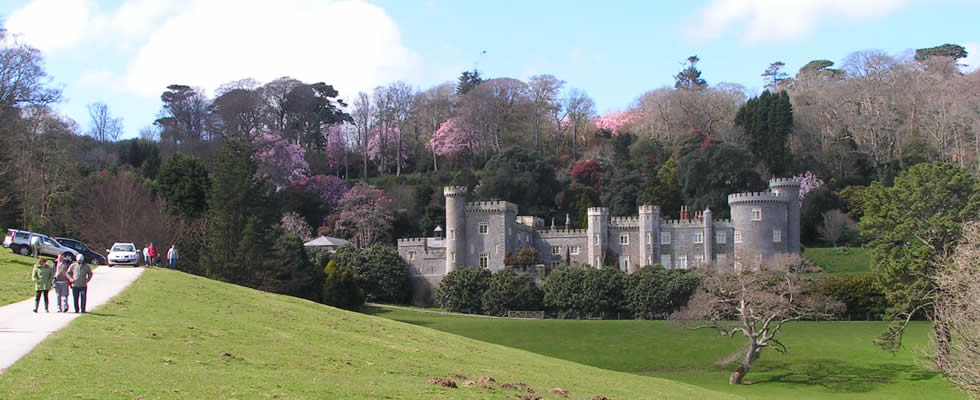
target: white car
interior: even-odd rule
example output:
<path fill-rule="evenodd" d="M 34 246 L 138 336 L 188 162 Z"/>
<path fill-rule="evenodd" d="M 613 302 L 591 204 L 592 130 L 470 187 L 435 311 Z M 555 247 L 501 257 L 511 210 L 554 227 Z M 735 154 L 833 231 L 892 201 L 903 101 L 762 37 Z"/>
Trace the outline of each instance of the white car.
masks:
<path fill-rule="evenodd" d="M 109 267 L 116 265 L 130 265 L 137 266 L 139 255 L 139 251 L 133 243 L 114 243 L 111 249 L 108 249 L 107 263 Z"/>

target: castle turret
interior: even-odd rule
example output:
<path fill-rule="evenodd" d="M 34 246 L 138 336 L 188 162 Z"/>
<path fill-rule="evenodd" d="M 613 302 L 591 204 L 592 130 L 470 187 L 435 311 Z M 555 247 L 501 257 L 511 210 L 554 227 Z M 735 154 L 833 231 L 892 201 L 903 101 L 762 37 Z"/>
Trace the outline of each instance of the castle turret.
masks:
<path fill-rule="evenodd" d="M 791 253 L 800 253 L 800 205 L 801 201 L 799 197 L 801 186 L 801 182 L 792 178 L 775 178 L 770 180 L 769 184 L 771 191 L 780 195 L 786 198 L 788 212 L 786 225 L 787 235 L 787 251 Z"/>
<path fill-rule="evenodd" d="M 635 267 L 639 267 L 648 265 L 652 265 L 659 262 L 659 233 L 660 211 L 658 206 L 648 205 L 641 205 L 638 212 L 639 228 L 639 233 L 641 242 L 639 254 L 640 258 L 639 262 L 635 263 Z"/>
<path fill-rule="evenodd" d="M 603 255 L 607 246 L 608 224 L 608 208 L 600 207 L 593 207 L 588 209 L 587 213 L 588 217 L 588 245 L 589 263 L 596 268 L 601 268 Z"/>
<path fill-rule="evenodd" d="M 446 274 L 450 273 L 459 265 L 465 265 L 466 250 L 465 226 L 466 188 L 461 186 L 444 187 L 444 193 L 446 200 L 445 212 L 446 216 Z"/>
<path fill-rule="evenodd" d="M 749 250 L 760 253 L 764 258 L 768 258 L 777 253 L 786 252 L 788 209 L 785 197 L 775 193 L 767 192 L 755 192 L 751 193 L 738 193 L 729 195 L 728 200 L 731 210 L 732 222 L 734 226 L 734 249 L 737 254 L 742 250 Z"/>
<path fill-rule="evenodd" d="M 711 263 L 714 259 L 714 243 L 715 239 L 713 225 L 712 213 L 709 207 L 702 212 L 703 232 L 703 263 Z"/>

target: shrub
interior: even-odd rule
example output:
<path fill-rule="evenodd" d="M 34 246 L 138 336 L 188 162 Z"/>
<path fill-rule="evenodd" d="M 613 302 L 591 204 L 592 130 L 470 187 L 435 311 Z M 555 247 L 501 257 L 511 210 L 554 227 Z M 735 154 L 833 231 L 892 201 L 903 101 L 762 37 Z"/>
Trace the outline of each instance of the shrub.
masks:
<path fill-rule="evenodd" d="M 488 315 L 505 316 L 508 310 L 529 311 L 542 309 L 543 294 L 529 274 L 519 274 L 511 268 L 506 268 L 491 275 L 488 287 L 482 297 L 482 311 Z"/>
<path fill-rule="evenodd" d="M 844 304 L 846 308 L 846 315 L 848 320 L 879 320 L 885 312 L 888 305 L 883 292 L 875 284 L 873 275 L 869 274 L 851 276 L 845 275 L 828 277 L 815 285 L 814 291 L 818 294 L 832 298 Z"/>
<path fill-rule="evenodd" d="M 809 192 L 803 200 L 800 213 L 801 235 L 801 242 L 805 244 L 810 244 L 817 243 L 820 239 L 818 228 L 823 222 L 823 214 L 828 211 L 835 209 L 840 209 L 844 206 L 840 198 L 836 194 L 825 187 L 820 187 Z"/>
<path fill-rule="evenodd" d="M 360 287 L 369 301 L 378 301 L 400 303 L 406 303 L 411 295 L 411 287 L 408 266 L 395 249 L 385 246 L 375 245 L 362 251 L 363 263 L 354 267 L 354 273 Z"/>
<path fill-rule="evenodd" d="M 351 310 L 357 310 L 365 300 L 363 294 L 358 286 L 352 270 L 338 267 L 337 261 L 330 261 L 324 270 L 326 276 L 323 291 L 323 303 L 335 307 Z"/>
<path fill-rule="evenodd" d="M 581 318 L 588 315 L 596 315 L 602 313 L 613 313 L 621 311 L 623 306 L 624 280 L 624 274 L 616 268 L 598 268 L 560 267 L 551 272 L 545 280 L 543 287 L 544 297 L 544 304 L 548 310 L 554 313 L 560 318 Z"/>
<path fill-rule="evenodd" d="M 625 288 L 625 306 L 636 318 L 649 319 L 663 318 L 684 306 L 696 290 L 699 284 L 699 280 L 695 274 L 685 270 L 667 270 L 658 264 L 644 267 L 626 277 Z"/>
<path fill-rule="evenodd" d="M 454 270 L 443 277 L 436 292 L 436 299 L 440 307 L 448 311 L 475 314 L 481 313 L 482 309 L 483 295 L 487 290 L 490 282 L 491 274 L 489 270 L 481 268 L 462 267 Z"/>

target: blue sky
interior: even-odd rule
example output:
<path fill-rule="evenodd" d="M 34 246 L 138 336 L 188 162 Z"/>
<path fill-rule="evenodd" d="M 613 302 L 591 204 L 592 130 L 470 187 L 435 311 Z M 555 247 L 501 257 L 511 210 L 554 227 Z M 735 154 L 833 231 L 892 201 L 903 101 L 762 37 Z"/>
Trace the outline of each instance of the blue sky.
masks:
<path fill-rule="evenodd" d="M 13 0 L 0 4 L 0 16 L 9 30 L 44 52 L 47 70 L 64 89 L 66 101 L 56 107 L 86 128 L 89 122 L 85 105 L 101 100 L 113 113 L 123 118 L 126 138 L 152 123 L 160 106 L 159 95 L 170 82 L 199 86 L 211 93 L 219 84 L 248 77 L 264 82 L 286 74 L 308 82 L 323 81 L 337 86 L 344 98 L 399 79 L 421 89 L 454 79 L 461 71 L 477 67 L 485 77 L 511 77 L 525 80 L 533 74 L 552 74 L 594 97 L 599 113 L 626 108 L 641 93 L 670 84 L 687 57 L 696 54 L 701 58 L 700 68 L 709 83 L 736 82 L 757 93 L 763 84 L 759 74 L 773 61 L 784 61 L 790 73 L 812 59 L 828 59 L 837 62 L 856 50 L 879 49 L 898 56 L 912 49 L 950 43 L 965 45 L 972 53 L 967 63 L 980 65 L 980 28 L 976 28 L 980 1 L 852 0 L 715 0 L 684 2 L 634 1 L 503 1 L 489 2 L 430 0 L 331 1 L 317 0 L 180 0 L 168 1 L 146 0 Z"/>

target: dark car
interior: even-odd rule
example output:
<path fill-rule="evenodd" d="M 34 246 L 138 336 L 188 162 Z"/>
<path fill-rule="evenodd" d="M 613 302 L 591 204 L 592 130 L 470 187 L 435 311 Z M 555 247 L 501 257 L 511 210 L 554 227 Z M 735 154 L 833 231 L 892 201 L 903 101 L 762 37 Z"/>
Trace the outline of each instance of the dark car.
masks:
<path fill-rule="evenodd" d="M 93 251 L 83 243 L 73 239 L 57 237 L 54 239 L 64 246 L 77 251 L 84 256 L 85 262 L 96 265 L 106 265 L 106 258 L 102 255 Z"/>

